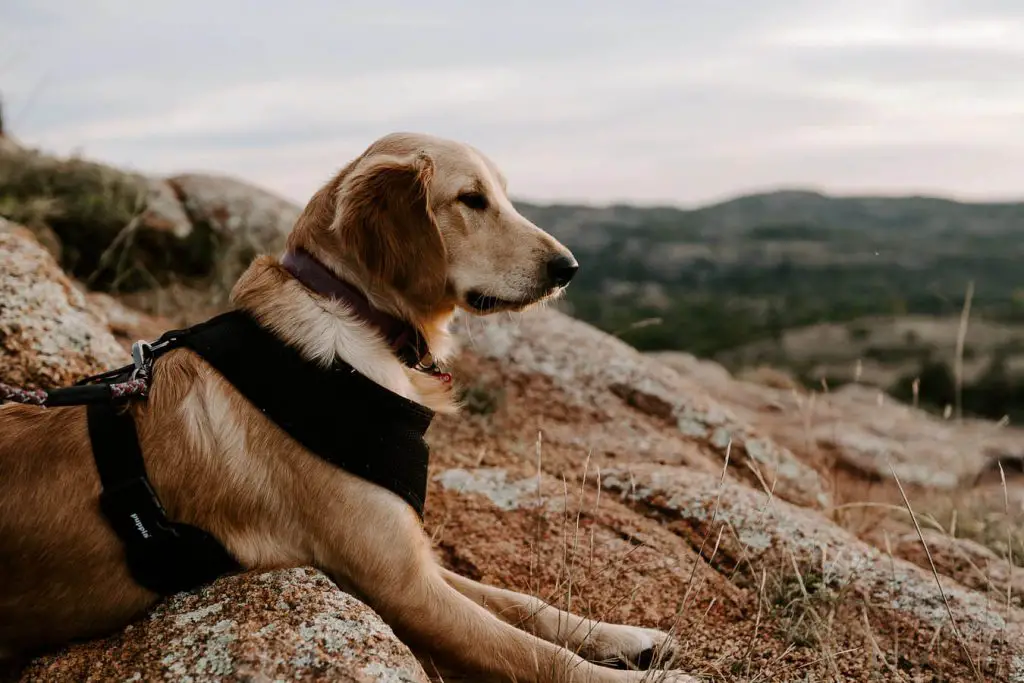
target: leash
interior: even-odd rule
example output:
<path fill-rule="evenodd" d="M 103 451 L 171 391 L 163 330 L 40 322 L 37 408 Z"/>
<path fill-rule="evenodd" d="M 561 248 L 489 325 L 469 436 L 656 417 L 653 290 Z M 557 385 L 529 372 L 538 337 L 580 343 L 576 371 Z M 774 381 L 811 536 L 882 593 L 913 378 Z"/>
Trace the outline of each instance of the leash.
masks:
<path fill-rule="evenodd" d="M 128 366 L 84 378 L 72 386 L 46 390 L 38 389 L 27 389 L 0 382 L 0 404 L 7 402 L 46 407 L 54 407 L 82 405 L 126 399 L 145 398 L 149 392 L 153 360 L 153 346 L 141 340 L 134 343 L 131 350 L 133 364 Z M 127 375 L 127 380 L 115 382 L 103 382 L 106 380 Z"/>

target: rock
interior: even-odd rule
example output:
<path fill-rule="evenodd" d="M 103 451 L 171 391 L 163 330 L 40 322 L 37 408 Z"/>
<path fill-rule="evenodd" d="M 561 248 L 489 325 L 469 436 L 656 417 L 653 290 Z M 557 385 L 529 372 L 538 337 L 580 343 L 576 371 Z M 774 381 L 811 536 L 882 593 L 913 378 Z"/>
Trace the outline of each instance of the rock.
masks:
<path fill-rule="evenodd" d="M 68 385 L 85 376 L 124 365 L 130 360 L 106 327 L 104 318 L 92 308 L 86 298 L 60 269 L 54 258 L 23 228 L 0 218 L 0 253 L 5 254 L 0 264 L 0 381 L 25 388 L 50 388 Z"/>
<path fill-rule="evenodd" d="M 127 306 L 119 300 L 105 293 L 99 292 L 86 292 L 85 296 L 90 305 L 103 319 L 107 327 L 121 346 L 129 353 L 133 343 L 139 340 L 153 341 L 167 331 L 175 328 L 171 321 L 155 316 L 148 315 Z"/>
<path fill-rule="evenodd" d="M 713 399 L 697 384 L 612 337 L 554 310 L 535 310 L 517 317 L 493 316 L 482 319 L 462 319 L 459 329 L 466 351 L 497 363 L 503 385 L 513 382 L 532 386 L 533 400 L 557 406 L 561 424 L 557 430 L 553 420 L 547 420 L 548 438 L 559 438 L 586 445 L 601 460 L 618 458 L 650 460 L 689 465 L 710 472 L 719 470 L 726 451 L 737 466 L 735 474 L 756 485 L 774 486 L 776 494 L 788 500 L 814 506 L 826 506 L 830 500 L 817 473 L 779 443 L 740 420 L 728 406 Z"/>
<path fill-rule="evenodd" d="M 736 378 L 740 381 L 757 384 L 772 388 L 805 393 L 805 389 L 795 377 L 782 370 L 766 366 L 759 366 L 742 371 Z"/>
<path fill-rule="evenodd" d="M 954 578 L 965 586 L 989 595 L 989 599 L 994 602 L 1024 607 L 1024 568 L 1015 566 L 989 548 L 971 539 L 954 537 L 934 529 L 923 529 L 924 544 L 916 532 L 909 532 L 891 540 L 892 553 L 929 571 L 933 563 L 942 574 Z M 1022 558 L 1016 557 L 1018 563 Z"/>
<path fill-rule="evenodd" d="M 62 263 L 72 274 L 97 286 L 126 287 L 150 286 L 165 279 L 168 273 L 194 274 L 212 266 L 213 254 L 203 247 L 209 238 L 195 231 L 170 185 L 163 181 L 76 158 L 63 159 L 16 146 L 4 146 L 0 151 L 0 215 L 27 224 L 34 230 L 48 228 L 59 238 Z"/>
<path fill-rule="evenodd" d="M 169 179 L 194 224 L 209 229 L 218 241 L 219 258 L 226 257 L 239 264 L 247 264 L 255 254 L 275 252 L 280 249 L 301 212 L 301 207 L 259 187 L 225 176 L 206 174 L 182 174 Z"/>
<path fill-rule="evenodd" d="M 893 470 L 903 484 L 951 489 L 976 480 L 995 458 L 1011 459 L 1024 457 L 1024 430 L 978 420 L 944 420 L 894 400 L 878 390 L 854 384 L 829 392 L 811 392 L 737 380 L 727 374 L 713 374 L 705 369 L 686 374 L 686 365 L 671 357 L 670 362 L 698 387 L 697 393 L 727 405 L 743 422 L 795 453 L 804 462 L 823 470 L 837 465 L 872 480 L 891 480 Z"/>
<path fill-rule="evenodd" d="M 822 645 L 834 635 L 824 631 L 840 625 L 839 614 L 825 615 L 839 610 L 843 594 L 857 595 L 865 607 L 864 619 L 870 622 L 880 643 L 885 640 L 892 625 L 901 624 L 905 647 L 931 647 L 956 659 L 962 638 L 972 652 L 985 652 L 992 665 L 1005 671 L 1015 658 L 1024 657 L 1024 609 L 1002 606 L 952 580 L 943 581 L 941 591 L 930 571 L 885 554 L 841 529 L 815 511 L 797 507 L 754 490 L 682 468 L 644 464 L 603 472 L 602 486 L 627 500 L 654 511 L 670 525 L 682 525 L 696 539 L 712 539 L 706 546 L 709 563 L 718 571 L 745 577 L 743 583 L 790 609 L 802 600 L 799 610 L 815 610 L 806 626 L 823 631 L 804 635 Z"/>
<path fill-rule="evenodd" d="M 667 365 L 682 375 L 694 378 L 702 382 L 719 382 L 728 380 L 731 376 L 728 370 L 718 363 L 710 360 L 699 358 L 689 353 L 672 351 L 663 351 L 659 352 L 646 352 L 644 355 Z"/>
<path fill-rule="evenodd" d="M 168 233 L 178 240 L 184 241 L 189 238 L 193 231 L 193 226 L 179 200 L 174 187 L 167 181 L 141 176 L 136 177 L 145 182 L 146 191 L 145 207 L 140 217 L 141 225 L 145 228 Z"/>
<path fill-rule="evenodd" d="M 427 526 L 440 556 L 451 569 L 485 583 L 539 596 L 561 608 L 596 619 L 673 631 L 685 642 L 685 656 L 670 667 L 695 674 L 705 670 L 706 663 L 742 657 L 748 629 L 744 593 L 723 575 L 708 575 L 698 594 L 718 596 L 712 610 L 693 609 L 693 599 L 686 600 L 696 553 L 688 542 L 661 524 L 645 518 L 608 495 L 598 495 L 594 470 L 585 485 L 560 479 L 548 473 L 530 474 L 531 466 L 506 460 L 504 465 L 452 466 L 438 461 L 431 479 L 427 507 Z M 769 637 L 760 641 L 758 651 L 782 655 L 787 645 Z M 478 445 L 489 450 L 495 441 L 487 438 Z M 438 459 L 447 460 L 452 454 L 449 450 Z"/>
<path fill-rule="evenodd" d="M 372 610 L 339 589 L 324 575 L 307 567 L 224 578 L 195 592 L 176 595 L 159 604 L 153 611 L 118 634 L 102 639 L 70 646 L 63 651 L 38 658 L 22 673 L 22 681 L 201 681 L 224 680 L 269 681 L 273 680 L 411 683 L 425 683 L 429 680 L 415 657 Z"/>
<path fill-rule="evenodd" d="M 701 361 L 681 366 L 681 375 L 596 330 L 551 311 L 539 310 L 518 316 L 460 320 L 458 330 L 464 349 L 455 372 L 478 395 L 502 396 L 496 409 L 437 419 L 429 434 L 433 455 L 426 524 L 446 565 L 477 580 L 537 595 L 595 618 L 673 630 L 685 639 L 680 670 L 731 679 L 787 680 L 798 670 L 810 680 L 889 680 L 895 675 L 924 680 L 938 670 L 948 680 L 973 680 L 976 666 L 985 680 L 1007 680 L 1024 661 L 1024 614 L 1016 602 L 1008 610 L 999 565 L 990 563 L 992 593 L 979 592 L 955 563 L 938 562 L 942 594 L 929 568 L 904 560 L 905 548 L 888 553 L 835 523 L 816 448 L 796 436 L 816 395 L 739 382 L 718 365 Z M 952 630 L 943 595 L 972 656 L 968 660 Z M 898 514 L 890 527 L 896 540 L 914 532 Z M 831 424 L 836 428 L 869 429 L 866 423 L 841 424 L 838 410 Z M 862 402 L 854 416 L 876 417 Z M 1019 570 L 1003 567 L 1011 587 Z M 915 415 L 925 434 L 933 422 Z M 719 427 L 733 439 L 715 438 Z M 731 463 L 722 478 L 726 451 Z"/>

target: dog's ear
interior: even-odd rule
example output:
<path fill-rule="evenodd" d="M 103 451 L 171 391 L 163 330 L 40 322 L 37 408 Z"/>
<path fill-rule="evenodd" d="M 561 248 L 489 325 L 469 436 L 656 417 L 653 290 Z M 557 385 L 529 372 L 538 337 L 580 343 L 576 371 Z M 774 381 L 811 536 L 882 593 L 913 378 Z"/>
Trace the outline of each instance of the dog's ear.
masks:
<path fill-rule="evenodd" d="M 444 298 L 447 286 L 447 252 L 430 205 L 429 185 L 434 171 L 433 161 L 425 155 L 396 156 L 380 155 L 366 159 L 346 176 L 337 189 L 337 232 L 346 253 L 355 256 L 367 275 L 392 288 L 418 309 L 429 308 Z"/>

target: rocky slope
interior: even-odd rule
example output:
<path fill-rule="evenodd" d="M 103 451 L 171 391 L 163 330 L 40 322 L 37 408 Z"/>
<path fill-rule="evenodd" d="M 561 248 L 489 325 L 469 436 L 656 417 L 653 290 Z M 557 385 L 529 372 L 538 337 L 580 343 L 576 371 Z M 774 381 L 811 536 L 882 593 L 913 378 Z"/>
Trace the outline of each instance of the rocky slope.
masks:
<path fill-rule="evenodd" d="M 582 323 L 550 311 L 535 311 L 514 320 L 496 318 L 466 324 L 465 373 L 481 385 L 476 391 L 502 392 L 501 408 L 487 416 L 462 417 L 438 431 L 438 465 L 459 465 L 436 475 L 449 497 L 457 489 L 484 509 L 485 521 L 470 518 L 475 508 L 461 502 L 431 499 L 432 516 L 446 532 L 439 537 L 454 566 L 474 568 L 487 580 L 512 583 L 526 574 L 543 595 L 562 595 L 572 582 L 575 599 L 602 617 L 674 627 L 687 644 L 685 668 L 721 680 L 787 677 L 786 672 L 813 672 L 818 680 L 910 679 L 926 674 L 970 681 L 972 662 L 989 680 L 1009 679 L 1024 650 L 1024 613 L 1009 587 L 1020 587 L 1019 568 L 982 562 L 973 570 L 960 542 L 943 533 L 927 535 L 941 583 L 941 591 L 906 515 L 898 513 L 866 530 L 845 522 L 835 509 L 869 485 L 881 490 L 891 460 L 913 503 L 966 485 L 941 473 L 956 456 L 933 453 L 932 447 L 954 433 L 966 443 L 979 425 L 944 425 L 899 405 L 895 421 L 876 423 L 882 411 L 850 397 L 861 409 L 840 420 L 834 412 L 801 409 L 791 393 L 735 381 L 720 368 L 678 373 Z M 1018 430 L 1001 434 L 1004 450 L 976 454 L 951 474 L 972 483 L 997 454 L 1011 462 L 1020 457 L 1024 439 Z M 833 439 L 843 477 L 832 476 L 837 467 L 793 429 L 800 423 Z M 1010 481 L 1010 514 L 1019 525 L 1024 489 Z M 486 532 L 494 524 L 507 528 L 512 517 L 515 539 L 496 544 Z"/>
<path fill-rule="evenodd" d="M 828 394 L 767 387 L 737 380 L 719 366 L 699 361 L 662 363 L 577 320 L 548 309 L 522 315 L 459 321 L 463 350 L 456 369 L 468 405 L 462 416 L 439 418 L 429 432 L 433 454 L 426 523 L 441 560 L 471 578 L 536 594 L 564 607 L 602 619 L 670 629 L 686 644 L 680 667 L 708 680 L 1024 680 L 1024 615 L 1021 573 L 1024 485 L 1013 469 L 1024 457 L 1022 432 L 988 423 L 942 421 L 855 389 Z M 308 568 L 226 579 L 191 595 L 176 596 L 121 633 L 37 658 L 21 675 L 25 681 L 104 680 L 285 680 L 422 681 L 428 674 L 371 611 Z M 83 292 L 29 233 L 8 223 L 0 227 L 0 248 L 18 257 L 0 261 L 0 381 L 52 384 L 126 361 L 125 344 L 134 337 L 153 337 L 166 323 L 133 310 L 119 298 Z M 243 231 L 248 244 L 274 234 L 285 208 L 248 236 L 249 221 L 232 221 L 222 210 L 218 219 Z M 892 477 L 897 473 L 922 529 L 919 536 Z M 203 196 L 217 203 L 212 185 Z"/>

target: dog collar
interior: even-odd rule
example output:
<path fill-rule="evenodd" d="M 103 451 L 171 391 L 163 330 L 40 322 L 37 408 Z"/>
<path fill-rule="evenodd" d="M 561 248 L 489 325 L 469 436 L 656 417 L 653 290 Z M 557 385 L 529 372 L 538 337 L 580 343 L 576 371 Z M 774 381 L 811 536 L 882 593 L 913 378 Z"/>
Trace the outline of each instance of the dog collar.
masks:
<path fill-rule="evenodd" d="M 362 320 L 379 331 L 385 338 L 391 348 L 406 366 L 433 375 L 446 382 L 451 380 L 450 374 L 441 371 L 431 354 L 425 338 L 413 325 L 394 316 L 373 307 L 366 296 L 356 288 L 338 277 L 306 250 L 296 249 L 285 252 L 280 263 L 285 269 L 307 288 L 323 296 L 344 302 Z"/>

